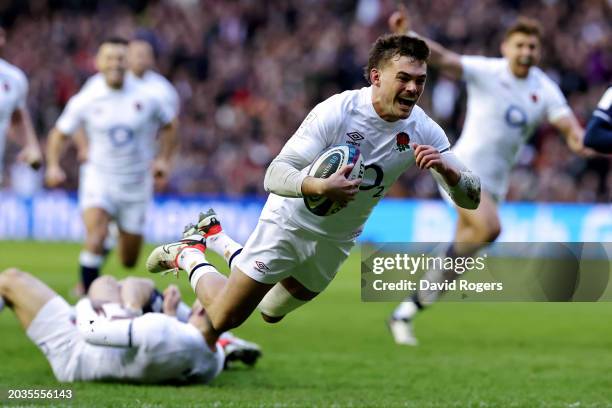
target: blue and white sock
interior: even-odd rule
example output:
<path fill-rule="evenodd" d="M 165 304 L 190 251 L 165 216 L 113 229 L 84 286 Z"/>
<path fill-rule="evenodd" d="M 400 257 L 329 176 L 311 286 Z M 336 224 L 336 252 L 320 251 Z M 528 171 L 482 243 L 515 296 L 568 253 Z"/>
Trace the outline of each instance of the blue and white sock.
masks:
<path fill-rule="evenodd" d="M 2 296 L 0 296 L 0 313 L 3 309 L 5 304 L 4 298 L 3 300 Z"/>

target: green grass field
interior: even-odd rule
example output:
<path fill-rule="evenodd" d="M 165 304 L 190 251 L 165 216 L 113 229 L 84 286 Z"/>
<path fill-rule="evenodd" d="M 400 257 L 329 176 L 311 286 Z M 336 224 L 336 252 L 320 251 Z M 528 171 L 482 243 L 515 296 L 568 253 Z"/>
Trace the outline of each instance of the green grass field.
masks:
<path fill-rule="evenodd" d="M 63 385 L 57 383 L 43 355 L 27 339 L 10 310 L 5 309 L 0 315 L 0 405 L 42 405 L 40 401 L 6 401 L 6 389 L 71 387 L 75 395 L 71 402 L 53 402 L 56 406 L 69 405 L 82 407 L 165 406 L 204 406 L 227 407 L 249 406 L 276 407 L 330 406 L 345 407 L 369 406 L 436 407 L 612 407 L 612 303 L 504 303 L 440 303 L 418 318 L 416 328 L 422 345 L 415 348 L 395 347 L 386 329 L 385 320 L 395 304 L 387 303 L 361 303 L 360 298 L 359 255 L 354 253 L 325 294 L 276 325 L 268 325 L 255 315 L 235 333 L 262 345 L 265 354 L 254 369 L 241 368 L 225 372 L 210 385 L 180 387 L 82 383 Z M 38 276 L 65 297 L 76 280 L 76 261 L 80 246 L 71 244 L 20 242 L 0 242 L 0 269 L 17 266 Z M 120 277 L 126 274 L 112 256 L 104 271 Z M 179 283 L 188 301 L 194 297 L 183 275 Z M 175 279 L 167 277 L 158 280 L 160 286 Z M 142 265 L 137 274 L 145 277 Z"/>

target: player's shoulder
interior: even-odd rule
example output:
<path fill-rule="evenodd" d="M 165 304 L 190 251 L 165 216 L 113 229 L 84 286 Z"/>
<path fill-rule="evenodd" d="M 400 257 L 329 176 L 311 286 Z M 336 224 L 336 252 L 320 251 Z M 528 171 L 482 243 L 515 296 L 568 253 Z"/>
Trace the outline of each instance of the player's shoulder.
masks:
<path fill-rule="evenodd" d="M 14 65 L 3 59 L 0 59 L 0 71 L 4 75 L 9 77 L 15 81 L 27 84 L 27 77 L 22 69 Z"/>
<path fill-rule="evenodd" d="M 403 120 L 407 122 L 415 122 L 418 127 L 425 127 L 429 128 L 434 127 L 440 127 L 419 105 L 415 105 L 412 110 L 411 114 L 408 118 Z"/>
<path fill-rule="evenodd" d="M 414 122 L 416 131 L 421 134 L 425 141 L 430 144 L 436 144 L 440 142 L 439 138 L 446 138 L 445 132 L 439 124 L 426 113 L 423 109 L 418 106 L 414 106 L 414 107 L 409 118 L 405 119 L 406 122 Z"/>
<path fill-rule="evenodd" d="M 507 61 L 503 58 L 492 57 L 488 57 L 477 55 L 461 55 L 461 63 L 464 69 L 467 68 L 472 68 L 476 69 L 483 70 L 499 71 L 504 70 L 507 65 Z"/>
<path fill-rule="evenodd" d="M 172 86 L 172 84 L 166 77 L 159 73 L 153 70 L 150 70 L 146 71 L 143 77 L 144 82 L 148 82 L 162 84 L 166 86 Z"/>
<path fill-rule="evenodd" d="M 319 109 L 324 109 L 335 112 L 341 116 L 348 115 L 367 106 L 367 103 L 371 103 L 369 96 L 371 92 L 369 87 L 365 87 L 357 90 L 349 90 L 333 95 L 322 102 L 318 105 Z"/>
<path fill-rule="evenodd" d="M 533 83 L 534 87 L 548 93 L 561 94 L 561 90 L 559 85 L 547 74 L 539 67 L 531 67 L 529 74 L 530 79 Z"/>
<path fill-rule="evenodd" d="M 104 93 L 106 89 L 106 85 L 102 74 L 97 73 L 87 79 L 81 87 L 79 91 L 70 98 L 70 103 L 79 105 L 86 104 Z"/>

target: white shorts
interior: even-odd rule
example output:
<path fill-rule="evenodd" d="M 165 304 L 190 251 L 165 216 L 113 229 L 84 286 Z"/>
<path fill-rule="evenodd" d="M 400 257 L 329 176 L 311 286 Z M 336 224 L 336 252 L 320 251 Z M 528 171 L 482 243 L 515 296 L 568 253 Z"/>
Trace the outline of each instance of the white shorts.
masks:
<path fill-rule="evenodd" d="M 287 225 L 281 226 L 269 220 L 260 220 L 245 245 L 241 253 L 236 260 L 236 267 L 253 279 L 261 283 L 274 284 L 289 276 L 293 277 L 310 291 L 317 293 L 322 292 L 334 278 L 338 270 L 349 254 L 351 249 L 354 245 L 354 241 L 342 242 L 326 239 L 298 227 Z"/>
<path fill-rule="evenodd" d="M 132 188 L 129 185 L 124 187 L 113 184 L 101 177 L 87 165 L 83 165 L 80 170 L 79 187 L 79 206 L 82 211 L 89 208 L 102 208 L 116 221 L 119 228 L 123 231 L 133 234 L 141 235 L 144 230 L 147 209 L 152 197 L 152 190 L 148 187 L 149 179 L 139 185 Z"/>
<path fill-rule="evenodd" d="M 56 296 L 45 304 L 40 310 L 27 329 L 26 334 L 34 342 L 47 358 L 58 381 L 65 382 L 75 381 L 80 355 L 85 343 L 79 333 L 74 321 L 74 314 L 73 309 L 61 296 Z"/>

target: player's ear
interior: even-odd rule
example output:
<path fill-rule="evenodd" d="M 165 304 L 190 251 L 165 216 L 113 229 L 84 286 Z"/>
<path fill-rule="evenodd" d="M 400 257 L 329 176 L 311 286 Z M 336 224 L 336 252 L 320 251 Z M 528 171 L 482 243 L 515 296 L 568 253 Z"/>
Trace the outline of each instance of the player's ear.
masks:
<path fill-rule="evenodd" d="M 370 83 L 375 86 L 380 86 L 380 71 L 376 68 L 372 68 L 370 72 Z"/>
<path fill-rule="evenodd" d="M 500 47 L 500 51 L 501 55 L 505 57 L 506 55 L 507 44 L 507 40 L 505 39 L 501 42 Z"/>

